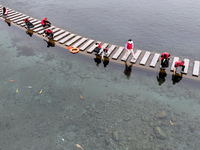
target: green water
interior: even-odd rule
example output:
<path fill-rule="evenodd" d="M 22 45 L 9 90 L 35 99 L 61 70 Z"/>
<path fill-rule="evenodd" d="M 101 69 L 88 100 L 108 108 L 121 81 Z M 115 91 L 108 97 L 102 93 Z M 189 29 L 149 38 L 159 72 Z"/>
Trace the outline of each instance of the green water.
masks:
<path fill-rule="evenodd" d="M 47 43 L 40 38 L 34 36 L 30 37 L 25 31 L 13 26 L 9 27 L 4 21 L 0 20 L 0 79 L 1 83 L 0 90 L 1 94 L 0 105 L 0 149 L 5 150 L 72 150 L 81 149 L 75 146 L 78 144 L 86 150 L 197 150 L 200 146 L 199 142 L 200 136 L 200 120 L 199 116 L 200 112 L 200 106 L 199 81 L 191 80 L 183 77 L 178 83 L 172 84 L 171 75 L 167 75 L 165 82 L 160 87 L 157 81 L 156 77 L 159 73 L 132 67 L 129 79 L 124 73 L 125 65 L 117 64 L 110 62 L 106 67 L 101 63 L 97 66 L 93 57 L 87 56 L 80 53 L 75 55 L 64 49 L 57 46 L 48 48 Z M 165 134 L 160 137 L 155 131 L 159 127 Z M 165 118 L 158 118 L 158 113 L 163 111 L 167 114 Z M 171 119 L 174 125 L 169 124 Z M 11 83 L 9 80 L 15 80 Z"/>

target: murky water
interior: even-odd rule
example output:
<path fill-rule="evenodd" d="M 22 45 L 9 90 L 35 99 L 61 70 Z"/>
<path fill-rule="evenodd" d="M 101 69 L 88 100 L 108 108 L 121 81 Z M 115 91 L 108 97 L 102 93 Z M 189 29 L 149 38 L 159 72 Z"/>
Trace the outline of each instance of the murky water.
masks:
<path fill-rule="evenodd" d="M 200 120 L 199 116 L 200 106 L 199 82 L 184 78 L 176 79 L 177 83 L 173 83 L 171 75 L 167 75 L 164 80 L 160 80 L 161 87 L 157 80 L 157 72 L 142 70 L 133 66 L 125 71 L 125 65 L 117 64 L 110 62 L 105 68 L 102 62 L 97 65 L 93 57 L 87 56 L 81 54 L 73 55 L 64 49 L 57 47 L 47 47 L 47 43 L 41 39 L 34 36 L 30 37 L 26 32 L 13 26 L 9 27 L 6 23 L 0 20 L 0 79 L 1 83 L 0 90 L 1 94 L 0 107 L 0 129 L 1 133 L 0 140 L 0 149 L 12 150 L 27 149 L 48 149 L 58 150 L 71 149 L 78 150 L 77 143 L 86 150 L 114 150 L 138 150 L 142 149 L 147 150 L 196 150 L 200 147 L 199 143 L 200 135 Z M 16 8 L 21 7 L 25 3 L 15 2 L 15 4 L 8 4 Z M 35 18 L 43 18 L 35 10 Z M 99 2 L 94 5 L 98 8 L 103 4 Z M 45 1 L 39 3 L 40 8 L 45 5 Z M 66 7 L 75 5 L 69 1 Z M 59 1 L 58 4 L 62 8 L 63 1 Z M 33 7 L 25 11 L 34 11 Z M 30 1 L 29 5 L 37 5 Z M 96 38 L 101 39 L 102 33 Z M 58 23 L 57 27 L 63 25 Z M 73 30 L 77 28 L 68 27 Z M 113 8 L 116 4 L 112 4 Z M 104 8 L 111 3 L 108 3 Z M 86 34 L 81 34 L 88 37 Z"/>

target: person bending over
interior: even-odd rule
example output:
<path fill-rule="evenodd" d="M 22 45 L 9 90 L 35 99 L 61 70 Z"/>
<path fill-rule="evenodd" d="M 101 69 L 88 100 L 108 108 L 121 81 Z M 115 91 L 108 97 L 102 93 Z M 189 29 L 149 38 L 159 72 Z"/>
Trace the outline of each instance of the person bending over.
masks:
<path fill-rule="evenodd" d="M 162 53 L 162 54 L 160 58 L 160 61 L 158 62 L 161 62 L 161 66 L 159 67 L 168 67 L 169 65 L 169 61 L 170 57 L 169 59 L 170 55 L 170 54 L 166 52 Z"/>
<path fill-rule="evenodd" d="M 184 63 L 186 62 L 180 60 L 175 62 L 173 75 L 175 75 L 175 74 L 177 67 L 181 66 L 182 68 L 182 72 L 183 72 L 185 67 Z"/>
<path fill-rule="evenodd" d="M 23 22 L 26 24 L 26 25 L 28 29 L 35 27 L 34 26 L 27 17 L 26 20 L 25 18 Z"/>
<path fill-rule="evenodd" d="M 46 19 L 48 18 L 43 18 L 43 20 L 41 22 L 42 26 L 45 27 L 47 26 L 48 27 L 52 26 L 51 25 L 51 23 Z"/>
<path fill-rule="evenodd" d="M 48 29 L 43 32 L 45 33 L 43 38 L 44 40 L 47 36 L 51 39 L 53 39 L 53 31 L 50 29 Z"/>
<path fill-rule="evenodd" d="M 102 54 L 102 59 L 101 57 L 102 61 L 104 60 L 104 56 L 108 56 L 109 55 L 109 51 L 108 48 L 104 48 Z"/>

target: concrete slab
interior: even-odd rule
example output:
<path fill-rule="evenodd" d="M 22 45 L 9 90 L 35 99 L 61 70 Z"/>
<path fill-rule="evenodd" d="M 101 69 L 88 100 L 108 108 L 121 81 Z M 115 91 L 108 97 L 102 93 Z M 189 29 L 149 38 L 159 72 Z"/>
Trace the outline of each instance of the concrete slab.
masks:
<path fill-rule="evenodd" d="M 59 41 L 60 44 L 64 44 L 65 42 L 69 40 L 75 36 L 75 34 L 71 33 L 73 34 L 71 34 Z"/>
<path fill-rule="evenodd" d="M 152 52 L 146 51 L 141 61 L 140 62 L 141 65 L 145 65 L 151 53 Z"/>
<path fill-rule="evenodd" d="M 150 64 L 150 67 L 155 67 L 159 59 L 160 55 L 159 53 L 155 53 L 153 58 Z"/>
<path fill-rule="evenodd" d="M 70 33 L 71 32 L 66 32 L 54 38 L 54 41 L 57 41 L 65 37 L 66 35 L 67 37 Z"/>
<path fill-rule="evenodd" d="M 192 75 L 195 76 L 197 76 L 198 78 L 199 74 L 200 61 L 194 61 L 193 71 Z"/>
<path fill-rule="evenodd" d="M 74 48 L 78 47 L 87 40 L 87 38 L 83 38 L 81 39 L 72 45 L 72 47 L 76 47 Z"/>
<path fill-rule="evenodd" d="M 124 49 L 124 47 L 119 47 L 116 51 L 114 55 L 113 54 L 112 59 L 118 59 L 118 58 Z"/>
<path fill-rule="evenodd" d="M 189 59 L 184 59 L 185 65 L 184 72 L 182 73 L 187 74 L 188 73 L 189 63 Z"/>
<path fill-rule="evenodd" d="M 64 44 L 67 46 L 69 46 L 80 39 L 81 37 L 82 36 L 77 36 L 73 38 Z"/>
<path fill-rule="evenodd" d="M 141 54 L 143 52 L 140 50 L 136 50 L 135 54 L 134 52 L 135 60 L 133 57 L 130 62 L 132 63 L 136 63 L 136 62 Z"/>
<path fill-rule="evenodd" d="M 95 41 L 91 39 L 89 40 L 85 43 L 79 48 L 82 52 L 83 51 L 88 47 Z"/>

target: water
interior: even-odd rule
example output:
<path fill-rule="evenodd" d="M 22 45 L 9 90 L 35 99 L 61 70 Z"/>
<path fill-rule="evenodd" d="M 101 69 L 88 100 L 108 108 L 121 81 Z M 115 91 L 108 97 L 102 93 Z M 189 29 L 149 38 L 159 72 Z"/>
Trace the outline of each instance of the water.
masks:
<path fill-rule="evenodd" d="M 177 1 L 169 0 L 164 1 L 148 0 L 143 0 L 139 1 L 135 0 L 132 1 L 128 0 L 123 1 L 119 0 L 111 1 L 113 0 L 106 0 L 105 2 L 89 0 L 82 1 L 80 0 L 71 1 L 61 0 L 55 2 L 51 0 L 45 1 L 35 0 L 23 1 L 25 0 L 18 1 L 12 0 L 8 1 L 2 0 L 2 4 L 39 19 L 47 16 L 52 23 L 57 26 L 86 37 L 118 45 L 124 45 L 128 39 L 132 38 L 135 44 L 135 48 L 157 52 L 169 51 L 173 56 L 179 56 L 182 58 L 188 58 L 194 60 L 199 60 L 200 56 L 200 45 L 199 41 L 200 37 L 200 18 L 199 20 L 200 12 L 199 8 L 200 6 L 200 1 L 196 0 L 186 1 L 188 0 L 175 0 Z"/>
<path fill-rule="evenodd" d="M 1 94 L 0 109 L 1 115 L 0 128 L 1 132 L 0 141 L 0 149 L 12 150 L 25 149 L 51 149 L 55 150 L 72 149 L 80 149 L 75 145 L 78 144 L 88 150 L 104 150 L 151 149 L 157 150 L 164 149 L 181 150 L 188 149 L 195 150 L 199 148 L 200 129 L 199 106 L 200 98 L 198 81 L 188 79 L 183 77 L 178 83 L 173 84 L 171 80 L 172 76 L 168 74 L 165 79 L 165 82 L 159 86 L 156 77 L 158 72 L 153 72 L 133 67 L 129 79 L 124 73 L 125 65 L 117 64 L 110 62 L 106 67 L 101 63 L 97 66 L 92 56 L 86 56 L 81 54 L 75 55 L 70 54 L 70 52 L 56 46 L 47 48 L 47 43 L 33 35 L 33 37 L 29 37 L 24 31 L 13 26 L 8 27 L 6 23 L 0 20 L 0 66 L 1 70 L 0 79 L 1 83 L 0 90 Z M 49 18 L 58 26 L 84 36 L 107 41 L 107 39 L 113 43 L 122 37 L 115 35 L 116 31 L 112 33 L 112 38 L 104 32 L 100 32 L 101 24 L 105 27 L 112 22 L 102 22 L 95 28 L 89 23 L 91 30 L 86 30 L 87 26 L 80 26 L 80 24 L 75 23 L 71 26 L 69 19 L 75 21 L 84 23 L 90 20 L 86 19 L 81 20 L 79 11 L 90 12 L 87 17 L 92 18 L 97 14 L 97 18 L 102 17 L 105 11 L 99 11 L 103 9 L 110 11 L 107 7 L 111 6 L 121 11 L 120 15 L 125 15 L 124 7 L 117 7 L 119 3 L 113 3 L 109 1 L 105 4 L 98 2 L 87 5 L 90 1 L 84 1 L 85 4 L 79 2 L 80 5 L 75 6 L 83 9 L 67 9 L 68 13 L 68 22 L 67 27 L 55 20 L 52 20 L 58 17 Z M 42 13 L 47 13 L 54 7 L 50 3 L 48 7 L 44 12 L 35 11 L 34 6 L 44 7 L 45 1 L 15 2 L 2 2 L 14 9 L 23 9 L 25 4 L 32 7 L 21 12 L 27 13 L 36 18 L 42 18 Z M 67 8 L 77 2 L 70 2 L 59 1 L 57 5 L 60 7 L 59 11 L 63 8 Z M 157 114 L 162 111 L 166 111 L 166 118 L 158 119 Z M 161 137 L 156 132 L 156 127 L 158 127 L 167 135 Z M 139 9 L 145 1 L 139 3 L 134 3 Z M 127 39 L 120 39 L 117 44 L 124 43 Z M 80 16 L 78 20 L 69 15 L 75 15 Z M 156 51 L 157 41 L 153 44 L 150 42 Z M 155 5 L 148 4 L 144 6 L 148 8 Z M 167 2 L 163 2 L 163 7 L 166 7 Z M 185 7 L 189 5 L 187 1 L 187 5 L 180 3 Z M 94 10 L 93 14 L 89 10 L 90 8 Z M 118 26 L 113 29 L 122 28 L 122 26 Z M 118 17 L 116 16 L 116 22 L 119 22 Z M 171 120 L 174 125 L 169 124 Z M 97 11 L 98 7 L 103 8 Z M 13 83 L 8 80 L 15 80 Z M 42 94 L 38 93 L 43 89 Z M 192 58 L 197 56 L 192 54 Z M 142 40 L 146 42 L 149 40 Z"/>

